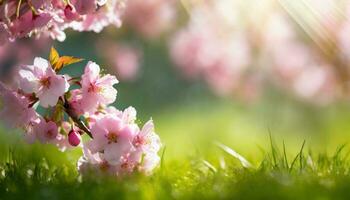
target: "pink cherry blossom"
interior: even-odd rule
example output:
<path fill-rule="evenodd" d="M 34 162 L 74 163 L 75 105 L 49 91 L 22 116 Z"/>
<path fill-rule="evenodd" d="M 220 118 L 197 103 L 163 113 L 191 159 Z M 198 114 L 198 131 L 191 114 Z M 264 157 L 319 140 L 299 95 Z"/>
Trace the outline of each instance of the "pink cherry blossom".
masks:
<path fill-rule="evenodd" d="M 108 148 L 118 148 L 115 146 L 120 146 L 121 150 L 124 149 L 128 150 L 131 146 L 132 139 L 136 132 L 130 127 L 124 124 L 119 118 L 112 116 L 107 115 L 96 122 L 91 129 L 91 131 L 93 138 L 89 144 L 93 152 L 97 152 L 102 150 L 108 146 Z M 124 152 L 118 152 L 121 154 Z"/>
<path fill-rule="evenodd" d="M 0 82 L 0 100 L 1 104 L 0 118 L 5 122 L 7 126 L 12 127 L 24 127 L 28 125 L 36 116 L 36 113 L 34 109 L 30 107 L 30 102 L 28 98 L 14 91 L 10 90 L 7 88 Z"/>
<path fill-rule="evenodd" d="M 64 75 L 57 75 L 50 65 L 48 61 L 42 58 L 37 57 L 34 61 L 34 65 L 23 66 L 21 70 L 19 70 L 19 74 L 20 78 L 19 83 L 19 88 L 23 90 L 26 93 L 35 93 L 39 99 L 40 103 L 43 107 L 54 106 L 57 102 L 60 96 L 61 96 L 68 91 L 69 85 Z"/>
<path fill-rule="evenodd" d="M 154 125 L 152 119 L 145 124 L 140 132 L 134 137 L 133 144 L 136 149 L 132 154 L 131 158 L 138 159 L 140 160 L 142 155 L 142 163 L 138 166 L 140 171 L 141 171 L 147 174 L 151 173 L 155 167 L 159 164 L 160 159 L 157 153 L 160 149 L 161 148 L 161 144 L 159 136 L 154 132 Z"/>
<path fill-rule="evenodd" d="M 62 129 L 64 129 L 65 125 L 69 122 L 63 122 L 61 126 L 60 127 L 56 125 L 57 124 L 52 121 L 43 119 L 41 116 L 37 116 L 37 118 L 36 118 L 29 123 L 30 124 L 25 127 L 24 139 L 29 143 L 33 143 L 36 141 L 38 141 L 43 144 L 51 144 L 57 146 L 58 150 L 62 151 L 63 152 L 73 147 L 69 144 L 68 136 L 61 134 Z"/>
<path fill-rule="evenodd" d="M 112 86 L 118 83 L 118 81 L 115 76 L 110 75 L 100 76 L 100 68 L 97 64 L 93 62 L 89 62 L 86 67 L 81 81 L 82 89 L 82 93 L 81 106 L 84 107 L 85 111 L 89 112 L 90 111 L 94 111 L 100 104 L 105 105 L 111 104 L 116 100 L 117 90 Z"/>
<path fill-rule="evenodd" d="M 136 111 L 133 107 L 129 107 L 122 112 L 111 108 L 109 112 L 94 115 L 94 121 L 91 130 L 93 136 L 92 140 L 84 144 L 84 156 L 80 160 L 80 169 L 84 168 L 85 171 L 88 168 L 100 169 L 101 166 L 109 172 L 120 176 L 129 174 L 135 171 L 140 171 L 146 174 L 150 174 L 153 169 L 158 165 L 160 159 L 157 153 L 161 146 L 159 136 L 154 131 L 153 120 L 148 121 L 141 130 L 139 128 L 134 122 L 136 118 Z"/>
<path fill-rule="evenodd" d="M 146 174 L 150 174 L 159 163 L 160 159 L 157 153 L 161 146 L 160 140 L 158 135 L 154 133 L 154 126 L 152 120 L 148 121 L 140 131 L 137 126 L 132 126 L 132 119 L 130 122 L 131 124 L 122 126 L 122 121 L 118 118 L 107 115 L 103 118 L 98 119 L 91 129 L 94 137 L 91 142 L 84 145 L 84 155 L 80 160 L 79 169 L 87 170 L 88 168 L 92 168 L 101 170 L 101 166 L 109 172 L 120 176 L 129 174 L 135 171 L 139 171 Z M 133 112 L 133 108 L 130 108 L 123 111 L 128 113 Z"/>
<path fill-rule="evenodd" d="M 54 122 L 50 121 L 46 121 L 46 120 L 41 118 L 39 122 L 34 125 L 33 130 L 36 135 L 36 138 L 42 143 L 51 143 L 55 141 L 58 135 L 58 128 L 56 124 Z"/>
<path fill-rule="evenodd" d="M 117 169 L 117 174 L 120 176 L 126 175 L 130 174 L 135 171 L 138 170 L 138 165 L 139 167 L 142 158 L 142 154 L 138 154 L 135 152 L 131 153 L 133 154 L 128 154 L 122 157 L 121 161 L 120 161 L 116 167 Z"/>
<path fill-rule="evenodd" d="M 113 116 L 119 118 L 122 116 L 123 112 L 119 110 L 112 106 L 106 106 L 108 107 L 104 107 L 102 110 L 91 113 L 85 114 L 86 118 L 89 123 L 90 128 L 99 120 L 107 115 Z M 125 123 L 123 119 L 121 120 Z"/>
<path fill-rule="evenodd" d="M 25 142 L 29 143 L 27 144 L 32 144 L 36 142 L 37 138 L 36 133 L 34 129 L 34 126 L 39 123 L 40 123 L 40 118 L 38 117 L 34 120 L 30 121 L 26 127 L 25 127 L 24 131 L 24 135 L 23 137 Z"/>
<path fill-rule="evenodd" d="M 147 122 L 146 123 L 138 134 L 134 137 L 133 141 L 133 145 L 137 148 L 141 148 L 143 152 L 152 152 L 154 153 L 158 152 L 161 146 L 160 138 L 159 137 L 154 131 L 154 125 L 152 120 L 151 120 Z"/>
<path fill-rule="evenodd" d="M 82 115 L 86 112 L 85 111 L 84 106 L 83 108 L 81 101 L 82 103 L 82 93 L 80 89 L 76 89 L 69 91 L 69 92 L 71 96 L 69 100 L 68 98 L 70 108 L 73 113 L 77 116 Z"/>
<path fill-rule="evenodd" d="M 127 108 L 122 112 L 117 113 L 117 117 L 118 115 L 124 123 L 127 124 L 134 124 L 135 121 L 137 117 L 136 118 L 137 112 L 135 108 L 130 106 L 130 107 Z"/>
<path fill-rule="evenodd" d="M 91 171 L 96 172 L 98 172 L 102 174 L 105 173 L 113 175 L 117 175 L 117 171 L 116 166 L 114 166 L 108 163 L 104 158 L 102 153 L 93 153 L 85 146 L 84 145 L 83 150 L 84 155 L 78 160 L 78 169 L 81 173 L 85 174 L 91 172 Z"/>
<path fill-rule="evenodd" d="M 144 173 L 146 174 L 150 174 L 159 164 L 160 160 L 160 158 L 157 153 L 151 152 L 152 153 L 148 153 L 143 157 L 143 161 L 139 167 L 139 170 Z"/>
<path fill-rule="evenodd" d="M 138 127 L 134 122 L 136 118 L 136 109 L 130 107 L 121 112 L 113 112 L 104 114 L 104 117 L 95 118 L 96 121 L 91 129 L 94 138 L 83 146 L 89 152 L 86 156 L 85 161 L 95 157 L 96 155 L 98 157 L 97 162 L 94 158 L 94 162 L 114 170 L 117 175 L 126 175 L 138 170 L 146 174 L 150 174 L 159 163 L 160 158 L 157 154 L 161 146 L 161 143 L 158 135 L 154 131 L 153 120 L 148 121 L 141 130 Z M 88 165 L 86 161 L 84 165 Z M 95 166 L 93 163 L 91 167 Z"/>

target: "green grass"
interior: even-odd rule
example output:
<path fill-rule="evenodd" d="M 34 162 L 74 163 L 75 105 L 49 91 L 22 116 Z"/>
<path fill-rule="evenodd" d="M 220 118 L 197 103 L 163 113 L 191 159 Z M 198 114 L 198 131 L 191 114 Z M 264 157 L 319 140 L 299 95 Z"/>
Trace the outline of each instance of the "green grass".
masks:
<path fill-rule="evenodd" d="M 213 155 L 207 158 L 194 157 L 179 161 L 163 162 L 153 175 L 148 177 L 140 175 L 119 179 L 113 179 L 109 177 L 97 177 L 93 175 L 86 177 L 82 177 L 76 172 L 74 164 L 69 162 L 68 158 L 64 161 L 59 161 L 53 155 L 45 157 L 45 152 L 38 151 L 37 147 L 23 148 L 9 151 L 0 163 L 0 199 L 24 198 L 31 199 L 41 199 L 45 198 L 54 199 L 81 199 L 85 198 L 102 199 L 110 198 L 115 199 L 338 199 L 348 199 L 350 186 L 349 166 L 350 162 L 347 156 L 347 146 L 340 146 L 331 154 L 315 154 L 305 151 L 305 146 L 300 147 L 299 152 L 293 157 L 286 156 L 285 149 L 279 149 L 272 143 L 271 148 L 264 154 L 264 158 L 257 164 L 247 165 L 241 160 L 245 158 L 237 159 L 237 155 L 233 156 L 227 152 L 234 151 L 225 146 L 221 146 L 221 153 Z M 47 148 L 58 157 L 62 157 L 58 151 Z"/>
<path fill-rule="evenodd" d="M 315 122 L 308 127 L 302 118 L 293 117 L 293 112 L 300 112 L 300 110 L 279 106 L 278 113 L 287 113 L 283 119 L 275 118 L 270 113 L 268 118 L 272 123 L 268 123 L 261 119 L 266 118 L 266 112 L 256 107 L 249 110 L 230 103 L 221 102 L 212 107 L 213 102 L 202 102 L 195 105 L 188 105 L 169 107 L 153 115 L 157 131 L 161 136 L 164 146 L 160 153 L 164 153 L 160 167 L 149 178 L 138 174 L 124 178 L 99 177 L 92 174 L 88 177 L 78 175 L 75 164 L 81 153 L 78 149 L 63 154 L 50 145 L 24 145 L 15 131 L 1 130 L 0 139 L 0 199 L 142 199 L 330 199 L 350 199 L 349 146 L 344 145 L 349 138 L 343 130 L 349 130 L 347 118 L 348 114 L 341 108 L 331 108 L 315 115 L 310 114 Z M 311 134 L 321 129 L 313 128 L 316 122 L 322 125 L 323 133 Z M 141 122 L 148 118 L 141 113 Z M 332 130 L 332 135 L 326 133 Z"/>

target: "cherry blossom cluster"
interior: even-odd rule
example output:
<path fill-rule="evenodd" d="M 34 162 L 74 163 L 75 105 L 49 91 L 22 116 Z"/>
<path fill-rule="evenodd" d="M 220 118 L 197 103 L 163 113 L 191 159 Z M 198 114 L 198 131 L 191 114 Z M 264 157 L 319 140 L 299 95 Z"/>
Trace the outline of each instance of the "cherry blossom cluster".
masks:
<path fill-rule="evenodd" d="M 172 28 L 176 25 L 176 8 L 176 0 L 130 0 L 128 4 L 122 17 L 123 22 L 141 35 L 146 38 L 152 39 L 156 39 L 158 36 Z"/>
<path fill-rule="evenodd" d="M 220 1 L 211 0 L 203 2 L 185 5 L 190 14 L 188 24 L 175 34 L 170 43 L 170 53 L 176 65 L 186 77 L 203 79 L 218 94 L 248 97 L 249 99 L 259 97 L 262 88 L 272 86 L 292 94 L 304 101 L 323 105 L 344 98 L 348 98 L 350 74 L 349 67 L 350 53 L 349 26 L 350 9 L 348 0 L 336 2 L 331 0 L 318 1 L 314 0 L 307 0 L 302 3 L 295 1 L 279 3 L 271 0 L 265 0 L 263 4 L 259 1 L 234 1 L 226 0 Z"/>
<path fill-rule="evenodd" d="M 112 24 L 118 27 L 121 25 L 120 16 L 124 9 L 125 5 L 125 0 L 2 0 L 0 3 L 0 43 L 3 43 L 9 40 L 12 41 L 18 38 L 33 36 L 39 37 L 43 35 L 48 36 L 59 41 L 65 40 L 65 36 L 64 29 L 71 28 L 77 31 L 90 31 L 99 32 L 105 27 Z"/>
<path fill-rule="evenodd" d="M 1 111 L 0 116 L 7 126 L 24 129 L 24 138 L 30 143 L 37 142 L 56 145 L 62 151 L 70 148 L 79 147 L 83 149 L 83 156 L 79 159 L 78 168 L 80 172 L 85 173 L 92 171 L 100 173 L 106 173 L 117 176 L 138 172 L 150 174 L 160 161 L 158 154 L 161 145 L 159 136 L 154 131 L 153 120 L 148 121 L 141 129 L 136 122 L 136 109 L 130 107 L 122 111 L 110 106 L 116 99 L 117 91 L 113 86 L 119 82 L 115 76 L 100 73 L 100 66 L 93 62 L 88 62 L 81 77 L 72 77 L 58 73 L 63 67 L 82 60 L 68 56 L 61 56 L 52 48 L 49 61 L 38 57 L 34 59 L 33 65 L 25 65 L 20 67 L 17 78 L 19 86 L 11 88 L 0 82 Z M 37 111 L 39 106 L 47 110 L 44 115 Z M 82 138 L 89 138 L 83 142 Z"/>
<path fill-rule="evenodd" d="M 237 26 L 237 13 L 231 10 L 234 6 L 234 1 L 208 1 L 208 4 L 200 4 L 191 11 L 188 25 L 177 32 L 171 40 L 170 45 L 170 51 L 173 61 L 183 74 L 188 78 L 201 78 L 219 95 L 230 95 L 233 93 L 248 99 L 254 99 L 259 83 L 259 78 L 258 71 L 255 73 L 248 73 L 252 64 L 252 48 L 249 43 L 249 39 L 247 34 L 245 34 L 244 29 Z"/>

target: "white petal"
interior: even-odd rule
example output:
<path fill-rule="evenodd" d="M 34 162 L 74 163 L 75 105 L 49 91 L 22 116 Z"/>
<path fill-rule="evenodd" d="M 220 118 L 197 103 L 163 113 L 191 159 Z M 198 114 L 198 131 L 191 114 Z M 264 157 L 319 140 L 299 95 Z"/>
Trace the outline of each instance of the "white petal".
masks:
<path fill-rule="evenodd" d="M 48 61 L 45 59 L 40 57 L 36 57 L 34 60 L 34 64 L 35 68 L 40 69 L 40 71 L 45 72 L 50 65 Z"/>
<path fill-rule="evenodd" d="M 39 83 L 38 80 L 32 72 L 27 70 L 19 70 L 19 77 L 20 75 L 19 84 L 19 88 L 21 89 L 26 93 L 32 93 L 37 91 Z"/>
<path fill-rule="evenodd" d="M 95 62 L 89 61 L 85 69 L 85 73 L 84 74 L 88 79 L 91 83 L 92 82 L 98 79 L 100 71 L 100 67 Z"/>
<path fill-rule="evenodd" d="M 122 154 L 123 156 L 124 150 L 123 146 L 115 143 L 116 144 L 113 144 L 107 145 L 104 151 L 104 156 L 105 160 L 109 163 L 113 165 L 115 165 L 119 164 Z"/>
<path fill-rule="evenodd" d="M 40 94 L 38 94 L 38 97 L 40 101 L 40 105 L 46 108 L 50 106 L 55 106 L 57 103 L 59 96 L 53 94 L 47 90 L 48 91 L 45 91 Z"/>
<path fill-rule="evenodd" d="M 65 92 L 67 92 L 69 88 L 69 85 L 67 81 L 64 76 L 58 75 L 51 77 L 51 84 L 49 89 L 51 93 L 56 95 L 57 96 L 63 96 Z"/>
<path fill-rule="evenodd" d="M 142 136 L 145 136 L 149 134 L 154 131 L 154 127 L 153 120 L 149 120 L 143 127 L 140 133 Z"/>

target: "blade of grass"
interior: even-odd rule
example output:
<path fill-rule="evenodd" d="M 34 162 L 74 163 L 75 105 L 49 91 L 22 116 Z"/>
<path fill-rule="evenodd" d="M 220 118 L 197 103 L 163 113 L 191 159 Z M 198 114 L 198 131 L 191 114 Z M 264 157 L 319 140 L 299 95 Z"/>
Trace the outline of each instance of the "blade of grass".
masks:
<path fill-rule="evenodd" d="M 217 171 L 217 170 L 212 164 L 205 160 L 203 160 L 204 165 L 207 167 L 208 167 L 208 169 L 214 173 L 218 172 Z"/>
<path fill-rule="evenodd" d="M 300 166 L 300 170 L 301 172 L 303 165 L 302 167 L 303 163 L 302 165 L 303 161 L 303 152 L 304 146 L 306 141 L 304 140 L 300 151 L 299 156 L 300 160 L 299 158 Z"/>
<path fill-rule="evenodd" d="M 165 144 L 161 155 L 161 161 L 160 165 L 161 171 L 163 169 L 164 161 L 164 159 L 166 148 Z"/>
<path fill-rule="evenodd" d="M 300 158 L 300 153 L 301 155 L 306 141 L 304 140 L 300 151 L 299 152 L 295 157 L 292 162 L 289 169 L 289 172 L 291 172 L 298 158 Z"/>
<path fill-rule="evenodd" d="M 272 154 L 273 162 L 273 166 L 276 167 L 277 167 L 276 151 L 274 146 L 273 143 L 272 136 L 270 128 L 268 128 L 270 143 Z"/>
<path fill-rule="evenodd" d="M 218 142 L 215 142 L 216 145 L 230 155 L 239 160 L 243 167 L 247 168 L 251 168 L 253 167 L 251 163 L 246 159 L 238 153 L 232 149 Z"/>
<path fill-rule="evenodd" d="M 333 157 L 334 158 L 338 158 L 341 153 L 346 146 L 348 144 L 344 144 L 339 147 L 337 149 Z"/>
<path fill-rule="evenodd" d="M 287 169 L 289 169 L 289 165 L 286 153 L 286 149 L 284 139 L 283 141 L 283 149 L 284 159 L 286 166 Z"/>

